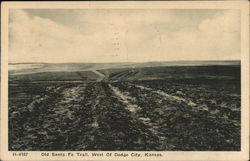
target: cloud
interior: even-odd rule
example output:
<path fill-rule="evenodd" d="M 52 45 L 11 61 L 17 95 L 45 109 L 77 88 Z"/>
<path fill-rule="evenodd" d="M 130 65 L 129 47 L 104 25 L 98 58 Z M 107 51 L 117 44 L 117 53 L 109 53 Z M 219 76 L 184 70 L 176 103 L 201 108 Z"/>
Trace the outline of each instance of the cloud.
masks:
<path fill-rule="evenodd" d="M 142 40 L 147 38 L 147 29 L 143 29 L 145 25 L 162 20 L 160 16 L 151 15 L 147 18 L 140 12 L 133 17 L 125 14 L 115 13 L 98 14 L 98 12 L 88 12 L 83 15 L 80 14 L 76 15 L 76 23 L 73 29 L 54 22 L 49 19 L 36 16 L 29 16 L 24 10 L 12 10 L 11 15 L 11 23 L 9 24 L 10 34 L 10 61 L 15 61 L 54 62 L 62 62 L 66 61 L 73 62 L 84 61 L 82 62 L 109 61 L 127 61 L 128 55 L 126 48 L 126 41 L 143 44 Z M 132 33 L 133 37 L 125 37 L 129 29 Z M 133 60 L 135 53 L 130 53 L 131 57 L 131 60 Z M 139 57 L 134 61 L 138 61 Z M 167 20 L 166 15 L 164 20 Z"/>
<path fill-rule="evenodd" d="M 189 30 L 184 28 L 181 30 L 176 32 L 172 32 L 163 36 L 164 41 L 163 50 L 161 51 L 165 51 L 167 56 L 169 59 L 194 60 L 227 60 L 240 59 L 240 19 L 239 12 L 230 10 L 226 10 L 218 14 L 211 18 L 205 19 L 198 25 L 198 31 Z M 179 54 L 177 58 L 175 54 Z"/>
<path fill-rule="evenodd" d="M 28 14 L 23 10 L 19 10 L 15 9 L 10 12 L 9 35 L 9 60 L 12 62 L 113 62 L 136 61 L 157 61 L 180 60 L 195 60 L 210 59 L 214 60 L 227 59 L 238 59 L 240 51 L 240 39 L 239 14 L 235 11 L 230 11 L 219 12 L 212 17 L 201 20 L 197 27 L 190 29 L 187 23 L 193 21 L 188 19 L 184 21 L 176 20 L 180 18 L 169 11 L 158 10 L 154 11 L 148 10 L 135 10 L 131 11 L 107 10 L 90 10 L 83 12 L 78 12 L 74 11 L 75 19 L 70 22 L 73 24 L 67 25 L 56 22 L 51 19 Z M 174 30 L 163 27 L 171 23 L 178 24 L 178 29 Z"/>
<path fill-rule="evenodd" d="M 230 10 L 229 10 L 222 13 L 217 14 L 213 19 L 207 19 L 201 22 L 199 26 L 199 29 L 202 31 L 217 33 L 218 32 L 230 32 L 228 33 L 235 32 L 239 32 L 240 28 L 240 17 L 239 12 L 234 11 Z"/>
<path fill-rule="evenodd" d="M 48 19 L 44 19 L 37 17 L 30 18 L 26 13 L 21 10 L 16 10 L 12 15 L 13 22 L 9 24 L 10 36 L 10 40 L 9 42 L 11 47 L 10 50 L 10 59 L 18 59 L 14 61 L 32 61 L 33 58 L 35 62 L 39 60 L 36 59 L 41 59 L 41 61 L 46 60 L 46 55 L 54 59 L 53 56 L 48 54 L 53 54 L 55 52 L 57 47 L 60 51 L 60 48 L 65 48 L 66 43 L 70 43 L 70 38 L 72 38 L 72 32 L 68 29 L 64 27 L 59 25 Z"/>

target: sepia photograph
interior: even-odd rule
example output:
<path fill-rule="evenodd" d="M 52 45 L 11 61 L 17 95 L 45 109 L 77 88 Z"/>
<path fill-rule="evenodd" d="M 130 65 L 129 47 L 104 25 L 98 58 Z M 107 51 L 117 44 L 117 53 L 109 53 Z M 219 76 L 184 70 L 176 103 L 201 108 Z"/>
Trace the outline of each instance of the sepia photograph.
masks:
<path fill-rule="evenodd" d="M 247 120 L 243 115 L 242 109 L 248 115 L 249 104 L 243 104 L 242 100 L 248 97 L 249 84 L 243 87 L 243 83 L 249 83 L 248 77 L 243 77 L 243 73 L 247 71 L 247 58 L 246 47 L 242 48 L 246 40 L 242 30 L 243 18 L 242 5 L 238 7 L 190 8 L 165 7 L 127 7 L 108 7 L 107 3 L 99 6 L 97 2 L 91 7 L 91 3 L 82 3 L 82 7 L 32 7 L 13 7 L 9 4 L 6 28 L 7 30 L 5 47 L 7 47 L 5 58 L 6 93 L 1 92 L 1 96 L 7 94 L 5 111 L 7 140 L 7 151 L 17 152 L 44 151 L 116 151 L 115 155 L 126 155 L 118 152 L 129 151 L 146 152 L 143 157 L 150 155 L 157 158 L 163 154 L 154 152 L 181 152 L 185 151 L 220 152 L 240 152 L 247 147 L 242 141 L 243 132 L 242 119 Z M 52 155 L 60 156 L 60 153 L 52 153 Z M 93 153 L 85 155 L 94 157 Z M 12 156 L 20 155 L 12 152 Z"/>

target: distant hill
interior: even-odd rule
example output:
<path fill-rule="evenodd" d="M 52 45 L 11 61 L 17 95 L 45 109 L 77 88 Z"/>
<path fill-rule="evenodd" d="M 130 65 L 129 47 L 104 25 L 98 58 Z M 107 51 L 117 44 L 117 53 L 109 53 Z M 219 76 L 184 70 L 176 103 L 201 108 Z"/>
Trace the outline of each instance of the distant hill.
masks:
<path fill-rule="evenodd" d="M 24 74 L 38 73 L 47 72 L 69 72 L 97 70 L 110 69 L 131 68 L 153 67 L 170 66 L 197 66 L 218 65 L 240 65 L 240 61 L 171 61 L 167 62 L 155 62 L 133 63 L 126 63 L 128 62 L 120 63 L 9 63 L 9 75 Z"/>
<path fill-rule="evenodd" d="M 194 62 L 159 62 L 137 63 L 83 63 L 72 63 L 50 64 L 21 64 L 15 64 L 19 69 L 12 68 L 9 72 L 9 81 L 16 80 L 41 81 L 100 81 L 135 80 L 144 80 L 167 79 L 211 79 L 215 79 L 240 80 L 240 61 L 228 61 L 224 62 L 218 61 Z"/>

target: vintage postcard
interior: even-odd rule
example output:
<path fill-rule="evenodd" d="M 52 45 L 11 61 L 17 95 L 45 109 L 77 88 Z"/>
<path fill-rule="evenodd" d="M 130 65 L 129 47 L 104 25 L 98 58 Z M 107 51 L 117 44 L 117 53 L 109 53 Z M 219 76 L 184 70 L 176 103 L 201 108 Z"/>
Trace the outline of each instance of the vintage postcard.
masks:
<path fill-rule="evenodd" d="M 224 2 L 198 1 L 188 2 L 144 1 L 130 2 L 87 1 L 83 2 L 2 2 L 1 15 L 1 140 L 1 150 L 0 159 L 4 161 L 29 160 L 99 160 L 148 160 L 152 161 L 169 160 L 248 160 L 249 144 L 249 3 L 245 1 L 235 2 L 230 1 Z"/>

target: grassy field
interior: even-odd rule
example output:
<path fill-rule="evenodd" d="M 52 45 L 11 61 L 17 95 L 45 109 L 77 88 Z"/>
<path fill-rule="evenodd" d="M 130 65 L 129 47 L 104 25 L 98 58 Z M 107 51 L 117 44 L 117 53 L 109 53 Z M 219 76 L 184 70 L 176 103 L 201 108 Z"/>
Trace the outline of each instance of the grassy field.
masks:
<path fill-rule="evenodd" d="M 9 72 L 9 150 L 35 151 L 44 150 L 112 150 L 181 151 L 240 151 L 240 111 L 241 106 L 240 69 L 240 65 L 227 63 L 222 64 L 190 65 L 167 65 L 163 63 L 158 66 L 153 63 L 149 64 L 121 64 L 122 68 L 117 68 L 117 64 L 107 65 L 83 65 L 77 64 L 75 70 L 68 67 L 66 71 L 41 71 L 33 73 L 28 69 L 24 72 L 13 71 Z M 89 70 L 79 70 L 84 68 Z"/>

